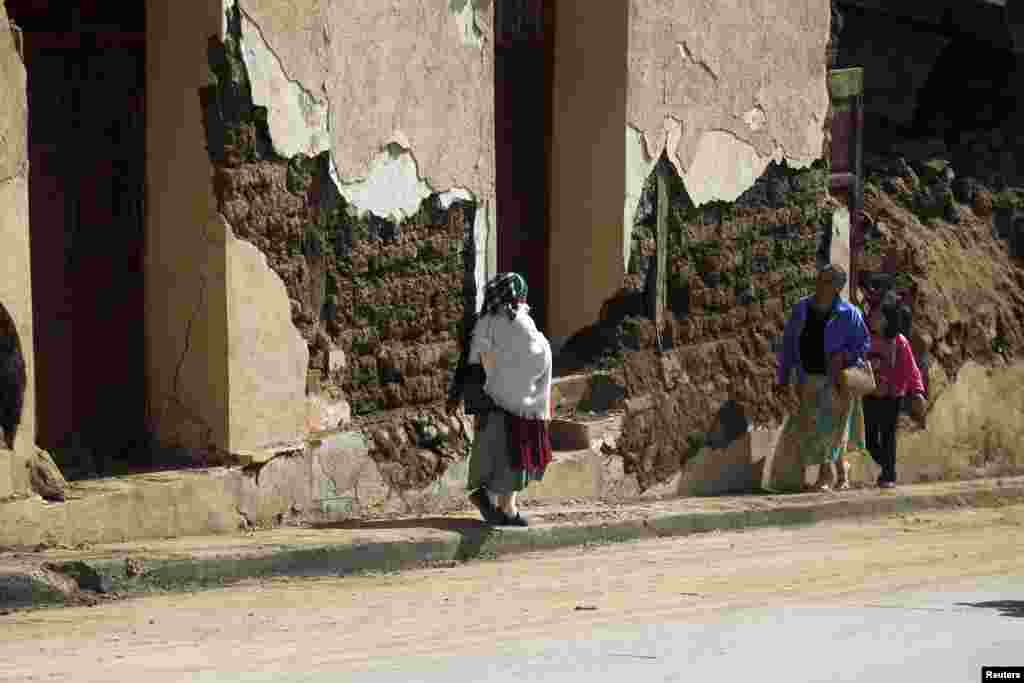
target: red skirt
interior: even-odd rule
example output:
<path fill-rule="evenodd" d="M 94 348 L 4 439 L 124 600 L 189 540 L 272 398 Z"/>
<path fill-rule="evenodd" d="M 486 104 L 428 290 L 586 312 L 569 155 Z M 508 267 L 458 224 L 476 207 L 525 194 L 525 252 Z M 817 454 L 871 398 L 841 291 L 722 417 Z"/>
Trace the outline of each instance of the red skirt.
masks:
<path fill-rule="evenodd" d="M 542 474 L 552 459 L 552 450 L 547 422 L 541 419 L 524 418 L 506 412 L 506 420 L 508 444 L 508 453 L 511 469 L 522 470 L 535 474 Z"/>

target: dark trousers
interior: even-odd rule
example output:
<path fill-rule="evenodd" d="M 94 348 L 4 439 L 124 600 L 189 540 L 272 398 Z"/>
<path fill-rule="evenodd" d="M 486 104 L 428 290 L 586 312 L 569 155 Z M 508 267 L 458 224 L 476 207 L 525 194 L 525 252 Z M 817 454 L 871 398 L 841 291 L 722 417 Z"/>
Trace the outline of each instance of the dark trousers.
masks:
<path fill-rule="evenodd" d="M 865 397 L 863 402 L 866 436 L 866 444 L 870 454 L 881 469 L 879 481 L 896 482 L 895 464 L 896 452 L 896 430 L 902 399 Z"/>

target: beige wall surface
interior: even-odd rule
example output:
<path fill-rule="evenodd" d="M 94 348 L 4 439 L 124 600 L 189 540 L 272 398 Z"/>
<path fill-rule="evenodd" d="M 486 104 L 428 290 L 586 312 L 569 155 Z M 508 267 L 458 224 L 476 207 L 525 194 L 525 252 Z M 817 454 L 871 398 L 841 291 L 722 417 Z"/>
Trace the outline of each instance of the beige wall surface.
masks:
<path fill-rule="evenodd" d="M 284 444 L 292 444 L 305 436 L 306 408 L 306 375 L 309 358 L 307 345 L 291 321 L 291 309 L 284 283 L 268 266 L 265 256 L 254 245 L 232 236 L 225 222 L 223 226 L 227 247 L 227 299 L 230 399 L 229 408 L 230 452 L 243 453 Z"/>
<path fill-rule="evenodd" d="M 343 3 L 324 0 L 241 0 L 239 6 L 254 30 L 242 31 L 245 44 L 265 42 L 283 74 L 299 88 L 290 95 L 301 100 L 302 116 L 313 129 L 319 124 L 318 110 L 327 108 L 329 148 L 342 184 L 366 178 L 374 162 L 386 145 L 395 142 L 412 153 L 421 179 L 437 192 L 463 187 L 480 199 L 494 197 L 492 0 L 410 0 L 400 3 L 384 3 L 377 0 L 349 0 Z M 251 71 L 260 46 L 253 44 L 253 52 L 245 56 Z M 289 103 L 256 103 L 277 106 L 282 113 L 293 106 Z M 268 92 L 286 93 L 283 88 L 267 88 Z"/>
<path fill-rule="evenodd" d="M 785 159 L 795 165 L 807 165 L 822 155 L 824 125 L 828 102 L 825 59 L 830 27 L 829 0 L 630 0 L 627 143 L 642 148 L 631 152 L 632 174 L 642 179 L 664 149 L 684 179 L 690 193 L 698 204 L 717 199 L 731 201 L 752 184 L 772 159 Z M 639 198 L 635 179 L 630 179 L 631 209 Z"/>
<path fill-rule="evenodd" d="M 149 406 L 155 434 L 162 443 L 200 449 L 212 445 L 225 449 L 228 445 L 228 390 L 227 311 L 225 283 L 225 243 L 212 192 L 211 167 L 206 149 L 199 92 L 208 80 L 207 40 L 222 30 L 220 0 L 184 3 L 150 0 L 147 4 L 147 147 L 146 182 L 147 204 L 145 269 L 146 285 L 146 342 Z"/>
<path fill-rule="evenodd" d="M 0 450 L 0 497 L 27 492 L 27 482 L 21 462 L 33 453 L 35 437 L 35 393 L 29 231 L 26 71 L 14 42 L 4 4 L 0 1 L 0 91 L 4 92 L 0 100 L 0 303 L 14 320 L 26 366 L 27 384 L 22 417 L 16 440 L 13 459 L 9 451 Z"/>
<path fill-rule="evenodd" d="M 626 147 L 621 133 L 626 111 L 628 1 L 606 0 L 596 4 L 588 0 L 563 0 L 556 4 L 553 93 L 549 290 L 548 297 L 550 337 L 556 346 L 573 334 L 598 319 L 602 304 L 621 287 L 623 276 L 623 234 L 619 218 L 626 168 Z"/>

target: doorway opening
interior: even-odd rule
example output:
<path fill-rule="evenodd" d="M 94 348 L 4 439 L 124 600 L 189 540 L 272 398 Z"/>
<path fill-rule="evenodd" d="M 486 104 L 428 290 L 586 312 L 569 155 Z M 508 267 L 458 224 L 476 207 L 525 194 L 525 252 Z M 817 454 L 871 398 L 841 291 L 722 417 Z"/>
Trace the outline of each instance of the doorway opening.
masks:
<path fill-rule="evenodd" d="M 148 451 L 146 437 L 143 270 L 145 134 L 145 15 L 143 2 L 115 3 L 96 0 L 6 0 L 9 17 L 22 30 L 24 59 L 28 77 L 30 230 L 38 445 L 51 452 L 69 479 L 117 473 Z"/>
<path fill-rule="evenodd" d="M 552 98 L 554 43 L 554 3 L 549 0 L 495 0 L 495 99 L 497 262 L 499 271 L 521 272 L 528 281 L 531 312 L 540 330 L 546 331 L 548 325 L 546 304 L 549 254 L 550 172 L 552 129 Z"/>

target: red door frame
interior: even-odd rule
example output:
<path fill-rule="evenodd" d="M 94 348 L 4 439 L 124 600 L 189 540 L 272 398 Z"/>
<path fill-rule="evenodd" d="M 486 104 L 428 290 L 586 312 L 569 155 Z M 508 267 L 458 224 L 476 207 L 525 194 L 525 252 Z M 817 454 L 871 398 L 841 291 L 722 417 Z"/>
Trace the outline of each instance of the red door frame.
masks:
<path fill-rule="evenodd" d="M 495 0 L 495 115 L 497 210 L 497 263 L 499 272 L 516 270 L 526 277 L 530 290 L 529 300 L 534 317 L 540 329 L 545 329 L 547 322 L 546 298 L 549 262 L 550 166 L 552 113 L 550 104 L 554 24 L 553 2 L 549 0 Z"/>

